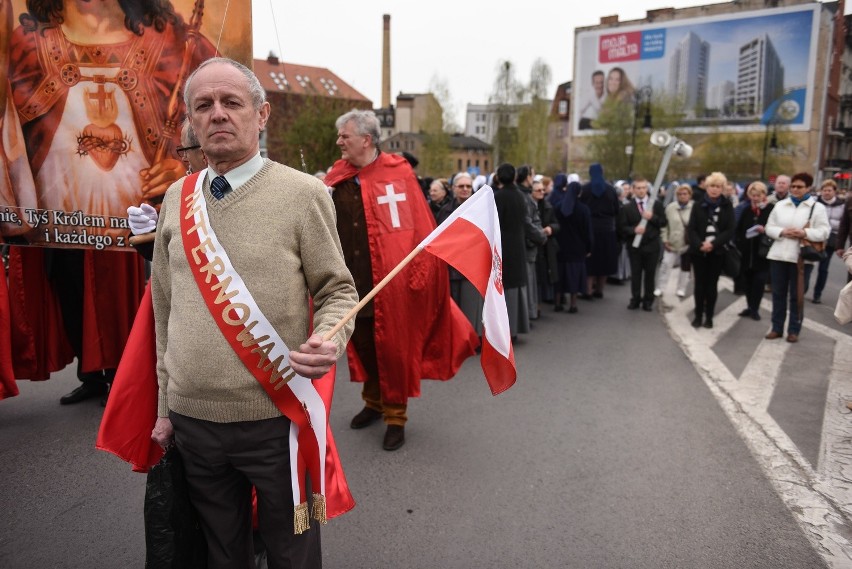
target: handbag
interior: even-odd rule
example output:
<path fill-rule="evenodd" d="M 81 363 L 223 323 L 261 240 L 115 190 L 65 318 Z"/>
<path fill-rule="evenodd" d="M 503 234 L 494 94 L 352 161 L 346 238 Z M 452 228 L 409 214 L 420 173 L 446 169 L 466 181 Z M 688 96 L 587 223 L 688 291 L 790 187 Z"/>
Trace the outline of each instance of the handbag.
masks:
<path fill-rule="evenodd" d="M 825 241 L 815 242 L 802 238 L 800 241 L 800 254 L 803 259 L 807 261 L 819 262 L 826 258 L 826 254 L 825 249 L 826 245 Z M 806 223 L 803 227 L 804 230 L 809 227 L 812 214 L 815 206 L 812 206 Z"/>
<path fill-rule="evenodd" d="M 736 246 L 729 244 L 723 245 L 723 273 L 732 278 L 738 277 L 740 272 L 742 256 L 740 251 Z"/>
<path fill-rule="evenodd" d="M 757 254 L 759 258 L 766 258 L 774 240 L 768 236 L 764 233 L 758 237 Z"/>
<path fill-rule="evenodd" d="M 201 528 L 197 513 L 190 502 L 182 457 L 176 447 L 172 446 L 150 471 L 147 476 L 144 509 L 146 552 L 145 569 L 203 569 L 207 567 L 207 544 Z"/>

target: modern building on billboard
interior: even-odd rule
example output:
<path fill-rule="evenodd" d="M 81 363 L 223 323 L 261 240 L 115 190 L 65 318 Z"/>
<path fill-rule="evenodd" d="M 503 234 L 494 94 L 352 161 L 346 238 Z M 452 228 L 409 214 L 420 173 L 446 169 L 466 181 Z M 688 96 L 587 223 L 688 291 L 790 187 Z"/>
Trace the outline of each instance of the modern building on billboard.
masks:
<path fill-rule="evenodd" d="M 738 63 L 736 97 L 735 103 L 737 115 L 748 117 L 760 116 L 773 102 L 784 95 L 784 66 L 768 35 L 764 33 L 743 45 L 740 49 Z"/>
<path fill-rule="evenodd" d="M 694 116 L 695 110 L 706 107 L 707 82 L 710 51 L 710 44 L 702 39 L 691 30 L 679 43 L 669 61 L 668 91 L 675 94 L 684 101 L 684 108 Z"/>

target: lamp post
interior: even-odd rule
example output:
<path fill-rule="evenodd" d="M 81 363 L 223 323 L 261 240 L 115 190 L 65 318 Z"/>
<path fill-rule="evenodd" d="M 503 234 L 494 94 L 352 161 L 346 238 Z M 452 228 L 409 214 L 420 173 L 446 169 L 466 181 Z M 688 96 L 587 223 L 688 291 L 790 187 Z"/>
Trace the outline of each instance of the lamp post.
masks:
<path fill-rule="evenodd" d="M 635 142 L 636 138 L 637 124 L 640 108 L 644 102 L 645 111 L 643 121 L 643 129 L 649 129 L 652 127 L 651 120 L 651 106 L 650 104 L 652 92 L 652 88 L 646 85 L 634 92 L 633 100 L 634 104 L 634 113 L 631 140 L 631 145 L 627 147 L 626 152 L 629 156 L 629 162 L 627 179 L 632 180 L 635 151 Z"/>
<path fill-rule="evenodd" d="M 773 122 L 767 122 L 764 140 L 762 162 L 760 180 L 765 181 L 766 179 L 765 173 L 767 156 L 767 148 L 777 149 L 777 123 Z M 773 125 L 771 140 L 769 137 L 770 124 Z"/>
<path fill-rule="evenodd" d="M 650 138 L 651 144 L 663 150 L 664 154 L 655 179 L 654 185 L 650 188 L 648 205 L 645 207 L 651 209 L 664 179 L 669 163 L 673 155 L 685 158 L 689 158 L 693 152 L 693 148 L 686 142 L 664 131 L 653 132 Z M 633 247 L 637 248 L 641 245 L 642 234 L 640 233 L 635 235 L 633 242 Z M 643 228 L 647 226 L 647 220 L 643 217 L 640 221 L 639 226 Z"/>

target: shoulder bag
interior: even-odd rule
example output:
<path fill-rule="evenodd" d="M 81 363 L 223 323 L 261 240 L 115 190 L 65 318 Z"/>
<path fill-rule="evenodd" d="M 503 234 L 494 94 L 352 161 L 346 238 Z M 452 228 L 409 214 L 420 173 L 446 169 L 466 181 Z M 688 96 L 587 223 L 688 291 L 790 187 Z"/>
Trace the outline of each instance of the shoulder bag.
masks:
<path fill-rule="evenodd" d="M 804 260 L 809 261 L 818 262 L 824 260 L 826 257 L 825 247 L 826 245 L 825 241 L 815 242 L 802 238 L 800 241 L 800 254 Z M 807 221 L 803 228 L 804 229 L 809 227 L 815 204 L 811 206 L 811 209 Z"/>

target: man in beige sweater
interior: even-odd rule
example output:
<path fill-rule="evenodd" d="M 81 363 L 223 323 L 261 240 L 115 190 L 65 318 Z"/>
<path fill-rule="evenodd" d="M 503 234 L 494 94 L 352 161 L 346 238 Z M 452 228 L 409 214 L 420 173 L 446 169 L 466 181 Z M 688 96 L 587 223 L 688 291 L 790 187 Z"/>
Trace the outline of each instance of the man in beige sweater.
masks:
<path fill-rule="evenodd" d="M 183 182 L 176 183 L 167 192 L 160 213 L 153 261 L 152 290 L 157 334 L 158 418 L 151 437 L 164 447 L 174 441 L 184 460 L 192 501 L 199 512 L 208 542 L 209 568 L 248 567 L 252 564 L 251 486 L 257 489 L 259 530 L 268 548 L 269 567 L 321 567 L 318 526 L 294 536 L 294 489 L 300 482 L 291 479 L 290 420 L 272 398 L 281 386 L 311 385 L 305 378 L 323 377 L 343 352 L 353 328 L 352 321 L 327 341 L 322 338 L 357 303 L 357 293 L 342 256 L 332 203 L 321 181 L 260 156 L 258 138 L 271 112 L 263 89 L 251 70 L 229 59 L 212 59 L 203 63 L 186 81 L 185 98 L 191 123 L 210 165 L 191 194 L 181 195 Z M 314 298 L 313 333 L 308 338 L 310 319 L 308 296 Z M 276 360 L 270 335 L 286 352 Z M 257 374 L 261 367 L 272 388 Z M 181 226 L 194 214 L 193 227 Z M 238 329 L 237 343 L 227 334 Z M 265 336 L 258 331 L 270 324 Z"/>

